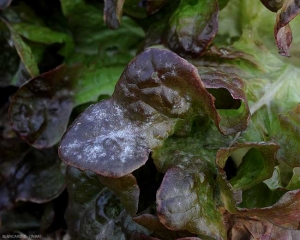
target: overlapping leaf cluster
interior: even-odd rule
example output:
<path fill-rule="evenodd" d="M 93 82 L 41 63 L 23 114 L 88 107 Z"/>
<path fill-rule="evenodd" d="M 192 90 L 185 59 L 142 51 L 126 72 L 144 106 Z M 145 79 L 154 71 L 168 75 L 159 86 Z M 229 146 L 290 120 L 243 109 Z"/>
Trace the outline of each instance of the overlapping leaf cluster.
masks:
<path fill-rule="evenodd" d="M 300 86 L 299 83 L 299 2 L 295 0 L 248 2 L 238 0 L 139 1 L 127 0 L 104 1 L 103 3 L 60 0 L 60 19 L 42 17 L 22 2 L 7 8 L 10 2 L 3 4 L 2 29 L 3 48 L 11 56 L 0 86 L 15 86 L 16 93 L 10 98 L 9 118 L 16 137 L 3 117 L 2 125 L 1 220 L 8 223 L 2 232 L 17 230 L 11 227 L 14 216 L 19 213 L 20 202 L 52 203 L 51 200 L 59 195 L 65 184 L 69 198 L 66 211 L 67 232 L 73 239 L 298 239 L 300 237 Z M 53 206 L 42 207 L 32 226 L 54 231 L 51 219 L 57 214 Z M 62 138 L 57 151 L 63 163 L 52 152 Z M 41 215 L 47 223 L 34 225 Z M 54 54 L 60 61 L 45 61 Z M 11 49 L 8 40 L 12 41 L 17 53 Z M 99 102 L 87 107 L 91 101 Z M 62 136 L 69 122 L 69 129 Z"/>

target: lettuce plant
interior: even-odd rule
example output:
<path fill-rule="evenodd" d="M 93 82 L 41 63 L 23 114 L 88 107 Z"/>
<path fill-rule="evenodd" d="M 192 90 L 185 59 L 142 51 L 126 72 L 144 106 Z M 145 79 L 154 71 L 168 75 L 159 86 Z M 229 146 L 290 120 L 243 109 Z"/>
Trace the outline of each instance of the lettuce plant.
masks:
<path fill-rule="evenodd" d="M 31 227 L 44 234 L 62 229 L 75 239 L 299 239 L 300 207 L 300 140 L 299 135 L 300 123 L 299 46 L 300 42 L 299 21 L 300 2 L 296 0 L 275 1 L 201 0 L 156 1 L 118 0 L 101 2 L 61 0 L 53 11 L 60 10 L 59 21 L 35 14 L 32 9 L 43 10 L 42 6 L 29 6 L 22 2 L 9 6 L 10 1 L 3 3 L 2 26 L 4 40 L 9 36 L 18 54 L 11 52 L 11 66 L 3 77 L 2 86 L 15 86 L 9 105 L 8 116 L 13 130 L 3 121 L 2 146 L 0 204 L 5 233 L 26 228 L 21 222 L 16 228 L 12 223 L 18 214 L 33 219 Z M 19 212 L 24 201 L 41 205 L 39 214 Z M 48 63 L 44 56 L 54 44 L 61 61 Z M 59 214 L 56 207 L 59 198 L 66 206 L 64 218 Z M 60 216 L 67 224 L 55 225 L 53 216 Z M 14 62 L 18 63 L 17 55 L 22 60 L 13 71 Z M 68 194 L 68 202 L 63 198 L 63 194 Z M 23 78 L 30 79 L 21 84 Z M 18 152 L 11 151 L 14 146 Z"/>

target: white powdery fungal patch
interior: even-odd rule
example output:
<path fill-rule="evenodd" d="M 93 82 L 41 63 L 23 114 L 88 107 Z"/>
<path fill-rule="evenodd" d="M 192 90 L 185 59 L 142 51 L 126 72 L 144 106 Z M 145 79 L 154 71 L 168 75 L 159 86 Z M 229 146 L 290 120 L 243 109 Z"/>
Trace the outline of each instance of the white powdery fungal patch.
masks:
<path fill-rule="evenodd" d="M 138 133 L 138 129 L 133 127 L 129 125 L 125 129 L 121 129 L 113 131 L 107 131 L 106 134 L 101 135 L 82 143 L 81 147 L 83 156 L 82 158 L 84 162 L 94 163 L 98 163 L 102 165 L 110 161 L 117 161 L 121 163 L 125 163 L 127 159 L 134 159 L 138 153 L 139 149 L 141 146 L 142 136 Z M 73 143 L 68 145 L 68 151 L 74 151 L 78 152 L 79 149 L 76 150 L 75 147 L 79 147 L 77 143 L 75 144 Z M 135 135 L 139 136 L 139 141 L 137 141 Z M 74 157 L 78 158 L 76 154 Z"/>

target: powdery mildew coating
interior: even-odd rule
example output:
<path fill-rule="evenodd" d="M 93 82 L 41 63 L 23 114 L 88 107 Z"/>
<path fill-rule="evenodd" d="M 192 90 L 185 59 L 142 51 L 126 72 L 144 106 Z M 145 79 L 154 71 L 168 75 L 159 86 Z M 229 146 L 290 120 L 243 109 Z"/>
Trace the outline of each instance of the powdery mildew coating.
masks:
<path fill-rule="evenodd" d="M 61 156 L 69 164 L 82 169 L 90 169 L 102 175 L 116 176 L 123 175 L 124 172 L 133 171 L 132 166 L 134 166 L 133 162 L 143 159 L 147 160 L 149 153 L 148 147 L 145 143 L 145 136 L 135 124 L 125 119 L 123 111 L 118 105 L 114 104 L 112 100 L 107 100 L 94 105 L 87 109 L 85 113 L 80 116 L 73 124 L 68 132 L 64 137 L 59 151 Z"/>

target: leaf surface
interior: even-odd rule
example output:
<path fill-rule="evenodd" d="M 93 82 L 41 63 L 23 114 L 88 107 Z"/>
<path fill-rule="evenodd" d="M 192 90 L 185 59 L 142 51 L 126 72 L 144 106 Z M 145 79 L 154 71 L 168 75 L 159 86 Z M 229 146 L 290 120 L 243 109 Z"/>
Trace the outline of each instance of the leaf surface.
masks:
<path fill-rule="evenodd" d="M 172 50 L 181 55 L 186 56 L 200 56 L 211 42 L 218 30 L 218 23 L 217 19 L 218 15 L 218 1 L 214 0 L 204 1 L 196 1 L 190 0 L 188 1 L 180 1 L 179 5 L 176 9 L 172 14 L 170 18 L 165 36 L 166 45 Z"/>
<path fill-rule="evenodd" d="M 214 201 L 214 189 L 213 170 L 211 164 L 194 157 L 190 159 L 190 162 L 187 167 L 179 166 L 169 169 L 166 173 L 160 188 L 157 193 L 157 210 L 160 221 L 168 228 L 174 230 L 186 230 L 199 235 L 204 235 L 217 238 L 224 238 L 227 232 L 223 232 L 224 228 L 221 214 L 218 210 Z"/>
<path fill-rule="evenodd" d="M 177 122 L 189 116 L 198 115 L 208 115 L 218 123 L 219 118 L 213 104 L 213 98 L 205 89 L 195 67 L 175 54 L 165 50 L 149 49 L 137 56 L 126 68 L 117 84 L 112 98 L 91 106 L 75 121 L 61 142 L 60 157 L 69 164 L 84 169 L 89 169 L 105 176 L 121 177 L 138 168 L 146 162 L 151 149 L 161 145 L 162 141 L 172 133 Z M 141 126 L 141 122 L 147 123 Z M 177 83 L 176 87 L 173 82 Z"/>

